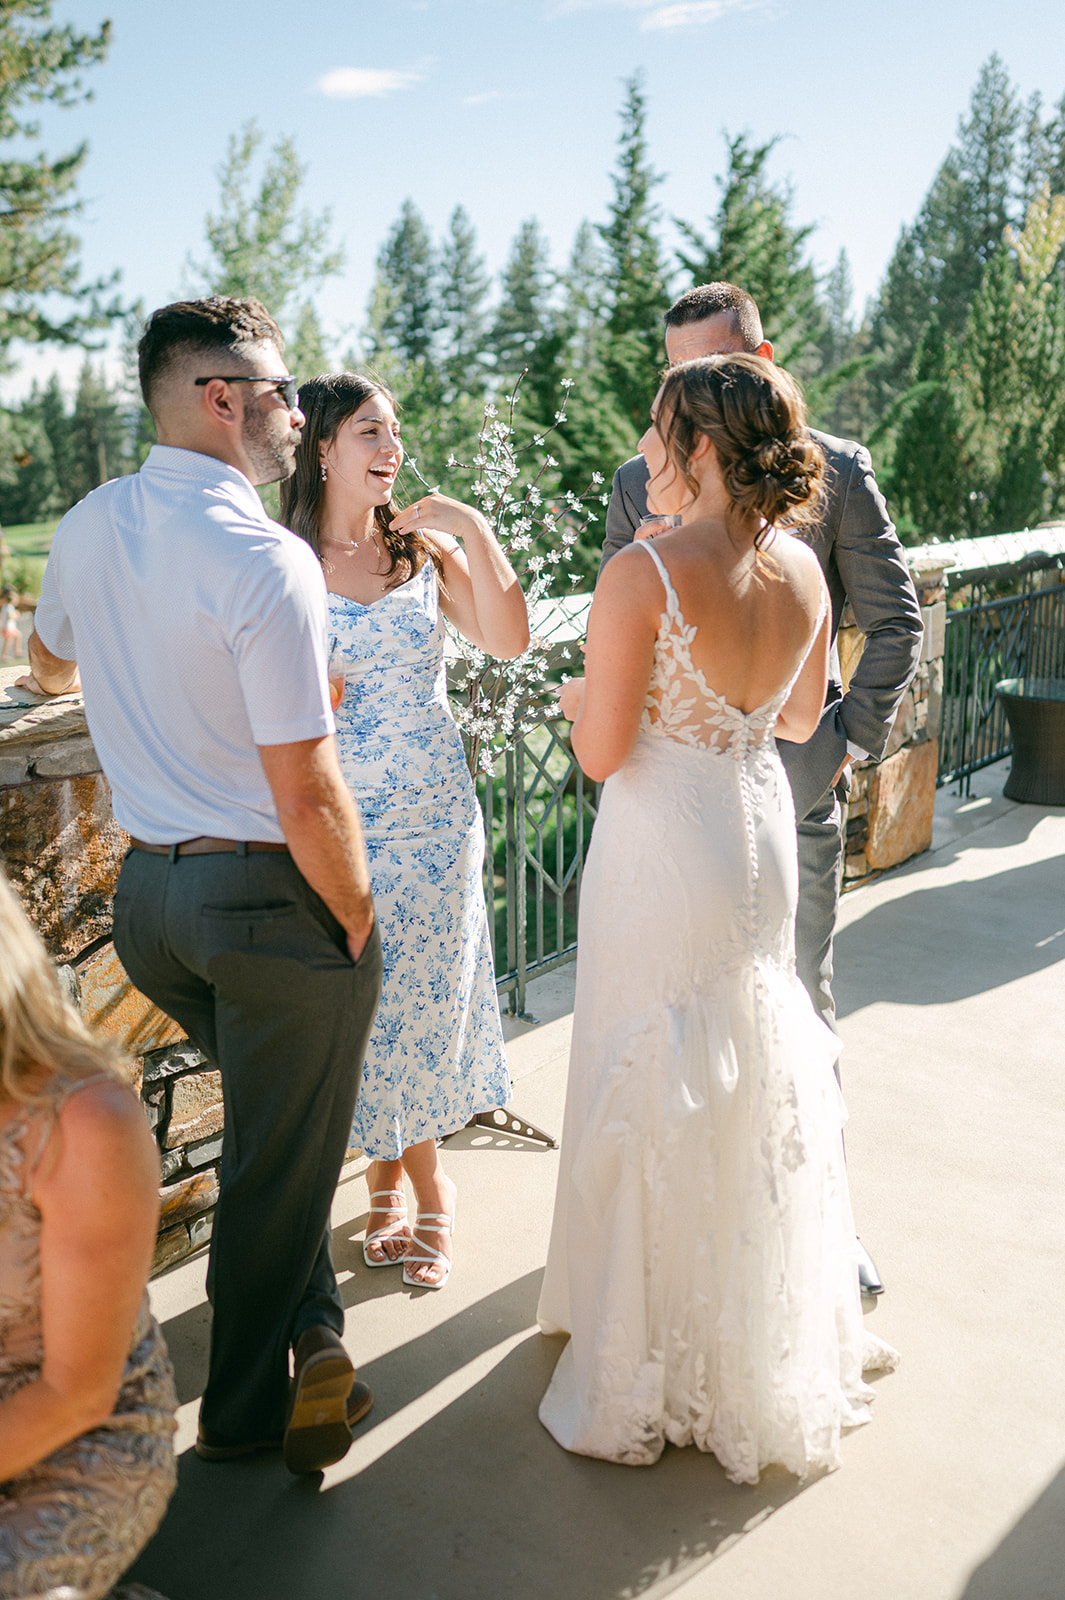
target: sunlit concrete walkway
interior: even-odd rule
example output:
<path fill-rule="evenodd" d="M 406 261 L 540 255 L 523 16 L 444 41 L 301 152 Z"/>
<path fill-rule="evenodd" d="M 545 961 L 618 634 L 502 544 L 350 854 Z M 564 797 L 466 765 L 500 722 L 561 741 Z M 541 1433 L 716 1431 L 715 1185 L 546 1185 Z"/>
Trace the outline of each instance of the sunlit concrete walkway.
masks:
<path fill-rule="evenodd" d="M 465 1133 L 448 1143 L 446 1161 L 460 1187 L 455 1268 L 444 1293 L 404 1291 L 398 1271 L 366 1271 L 358 1247 L 367 1206 L 360 1165 L 349 1170 L 337 1193 L 335 1247 L 348 1299 L 347 1342 L 378 1400 L 347 1459 L 318 1482 L 292 1480 L 278 1458 L 206 1467 L 190 1451 L 207 1341 L 202 1259 L 182 1266 L 152 1287 L 175 1360 L 182 1395 L 180 1489 L 165 1525 L 132 1574 L 175 1600 L 349 1600 L 626 1600 L 637 1595 L 766 1600 L 1060 1600 L 1065 1593 L 1065 1226 L 1062 1218 L 1065 1105 L 1065 812 L 1003 802 L 1001 766 L 977 780 L 972 801 L 941 798 L 934 851 L 846 897 L 836 946 L 852 1192 L 861 1231 L 885 1278 L 888 1293 L 867 1311 L 872 1325 L 903 1352 L 903 1368 L 879 1381 L 875 1423 L 847 1438 L 843 1470 L 803 1486 L 777 1471 L 753 1489 L 728 1485 L 714 1459 L 671 1448 L 653 1469 L 632 1469 L 566 1456 L 536 1422 L 536 1407 L 560 1347 L 535 1331 L 534 1315 L 553 1198 L 556 1154 L 511 1139 Z M 573 969 L 540 982 L 529 997 L 541 1026 L 510 1025 L 516 1110 L 553 1130 L 561 1126 Z"/>

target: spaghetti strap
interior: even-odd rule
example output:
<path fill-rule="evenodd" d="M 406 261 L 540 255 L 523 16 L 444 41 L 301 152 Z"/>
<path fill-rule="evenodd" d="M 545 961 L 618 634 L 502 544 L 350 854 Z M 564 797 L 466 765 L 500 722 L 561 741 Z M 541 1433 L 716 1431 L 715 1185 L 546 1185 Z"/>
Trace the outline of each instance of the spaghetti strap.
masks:
<path fill-rule="evenodd" d="M 27 1153 L 24 1167 L 25 1177 L 25 1194 L 29 1196 L 34 1176 L 57 1124 L 60 1113 L 70 1098 L 81 1090 L 102 1082 L 111 1083 L 122 1082 L 113 1073 L 99 1072 L 80 1079 L 61 1082 L 55 1093 L 51 1096 L 49 1108 L 51 1114 L 40 1130 L 40 1137 L 32 1154 Z"/>
<path fill-rule="evenodd" d="M 56 1114 L 60 1111 L 72 1095 L 83 1089 L 101 1082 L 113 1083 L 122 1082 L 113 1073 L 102 1071 L 68 1083 L 60 1090 L 55 1100 Z"/>
<path fill-rule="evenodd" d="M 653 546 L 653 542 L 649 539 L 636 541 L 638 547 L 645 549 L 652 559 L 657 569 L 665 591 L 670 615 L 679 614 L 679 602 L 669 576 L 668 570 L 663 559 Z"/>

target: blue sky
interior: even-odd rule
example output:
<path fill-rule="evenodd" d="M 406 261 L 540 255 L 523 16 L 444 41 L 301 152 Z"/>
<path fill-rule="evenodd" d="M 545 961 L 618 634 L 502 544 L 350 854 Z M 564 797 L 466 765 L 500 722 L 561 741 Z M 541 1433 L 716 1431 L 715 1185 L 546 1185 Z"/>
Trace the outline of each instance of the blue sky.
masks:
<path fill-rule="evenodd" d="M 794 183 L 796 219 L 816 224 L 812 252 L 825 268 L 845 246 L 853 266 L 858 306 L 875 289 L 902 223 L 912 218 L 954 134 L 983 60 L 998 49 L 1017 88 L 1056 104 L 1065 89 L 1065 20 L 1058 0 L 893 0 L 478 0 L 183 0 L 55 0 L 55 18 L 89 28 L 110 15 L 116 34 L 108 61 L 86 75 L 95 95 L 89 104 L 42 118 L 53 154 L 86 139 L 91 147 L 81 186 L 87 209 L 80 223 L 87 275 L 122 269 L 122 292 L 156 306 L 184 289 L 186 258 L 203 254 L 203 215 L 217 200 L 216 171 L 229 135 L 254 116 L 270 138 L 291 133 L 309 170 L 305 197 L 312 208 L 331 205 L 348 264 L 317 297 L 328 329 L 337 338 L 362 322 L 376 252 L 407 195 L 439 234 L 457 202 L 469 210 L 491 270 L 499 270 L 520 221 L 536 214 L 561 267 L 581 219 L 602 220 L 609 197 L 623 79 L 639 66 L 645 69 L 651 158 L 667 177 L 658 194 L 665 212 L 702 224 L 715 206 L 726 132 L 782 137 L 773 170 Z M 42 350 L 0 389 L 9 396 L 57 358 Z"/>

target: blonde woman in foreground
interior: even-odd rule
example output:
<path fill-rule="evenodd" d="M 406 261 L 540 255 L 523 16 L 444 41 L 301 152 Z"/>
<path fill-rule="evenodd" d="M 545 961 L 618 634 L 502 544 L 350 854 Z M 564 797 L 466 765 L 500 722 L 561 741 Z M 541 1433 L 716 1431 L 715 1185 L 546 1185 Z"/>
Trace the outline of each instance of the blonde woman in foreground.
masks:
<path fill-rule="evenodd" d="M 117 1077 L 112 1059 L 61 995 L 53 968 L 6 880 L 0 874 L 0 1600 L 160 1600 L 138 1584 L 112 1589 L 160 1523 L 176 1481 L 172 1439 L 176 1402 L 169 1360 L 144 1294 L 157 1226 L 159 1166 L 155 1146 L 136 1096 Z"/>
<path fill-rule="evenodd" d="M 731 1480 L 752 1483 L 771 1462 L 798 1474 L 839 1464 L 840 1430 L 868 1420 L 871 1395 L 861 1371 L 895 1356 L 864 1336 L 841 1132 L 845 1113 L 832 1068 L 839 1046 L 795 974 L 797 847 L 793 804 L 773 733 L 803 743 L 816 729 L 826 693 L 830 624 L 826 588 L 814 553 L 780 525 L 800 525 L 816 506 L 824 467 L 793 382 L 761 357 L 735 354 L 684 362 L 667 373 L 640 446 L 649 473 L 649 511 L 682 518 L 678 528 L 620 551 L 601 576 L 589 618 L 586 680 L 564 686 L 562 704 L 584 772 L 605 784 L 582 886 L 573 1039 L 556 1209 L 538 1316 L 544 1332 L 570 1334 L 540 1409 L 541 1420 L 566 1449 L 631 1465 L 655 1462 L 667 1442 L 713 1451 Z"/>

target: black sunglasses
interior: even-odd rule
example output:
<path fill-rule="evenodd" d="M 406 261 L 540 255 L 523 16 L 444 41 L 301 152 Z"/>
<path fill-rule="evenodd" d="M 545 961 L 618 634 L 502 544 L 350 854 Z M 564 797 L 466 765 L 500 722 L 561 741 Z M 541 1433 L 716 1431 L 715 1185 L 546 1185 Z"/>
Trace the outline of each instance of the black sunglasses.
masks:
<path fill-rule="evenodd" d="M 211 377 L 200 377 L 194 380 L 195 386 L 204 386 L 212 381 L 223 381 L 229 383 L 265 382 L 273 386 L 290 410 L 295 408 L 298 394 L 298 381 L 295 377 L 289 376 L 277 379 L 247 375 L 215 375 Z"/>

